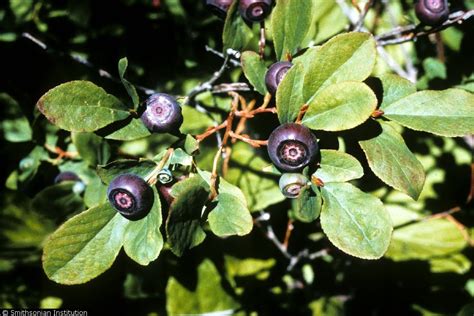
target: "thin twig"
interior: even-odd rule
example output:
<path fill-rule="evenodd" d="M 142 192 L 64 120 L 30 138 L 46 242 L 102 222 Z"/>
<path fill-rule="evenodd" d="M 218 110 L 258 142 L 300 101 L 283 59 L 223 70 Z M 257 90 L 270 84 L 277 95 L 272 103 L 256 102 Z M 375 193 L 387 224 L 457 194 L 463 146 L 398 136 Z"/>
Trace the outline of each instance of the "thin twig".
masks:
<path fill-rule="evenodd" d="M 203 92 L 212 90 L 213 86 L 214 83 L 223 75 L 225 71 L 228 67 L 228 64 L 230 59 L 229 55 L 226 55 L 223 63 L 219 70 L 214 73 L 210 79 L 200 84 L 191 90 L 191 91 L 186 98 L 184 102 L 185 104 L 189 104 L 193 102 L 195 97 L 199 94 Z"/>
<path fill-rule="evenodd" d="M 364 21 L 369 10 L 373 4 L 375 0 L 371 0 L 367 2 L 363 9 L 357 22 L 354 27 L 354 31 L 359 31 L 363 26 Z"/>
<path fill-rule="evenodd" d="M 399 44 L 410 41 L 415 40 L 416 38 L 439 32 L 447 28 L 456 24 L 461 24 L 465 21 L 474 16 L 474 9 L 467 11 L 458 11 L 450 14 L 448 20 L 439 26 L 432 27 L 427 29 L 422 29 L 421 25 L 416 25 L 414 24 L 402 27 L 399 27 L 386 33 L 379 35 L 375 37 L 379 46 L 383 46 Z"/>

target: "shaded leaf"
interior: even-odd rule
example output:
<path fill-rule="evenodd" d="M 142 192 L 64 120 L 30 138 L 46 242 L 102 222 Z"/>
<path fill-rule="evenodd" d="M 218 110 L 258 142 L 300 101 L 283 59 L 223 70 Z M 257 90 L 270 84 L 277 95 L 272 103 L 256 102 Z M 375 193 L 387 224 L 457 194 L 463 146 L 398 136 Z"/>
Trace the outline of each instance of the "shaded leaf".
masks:
<path fill-rule="evenodd" d="M 118 68 L 119 74 L 121 81 L 132 100 L 133 106 L 136 110 L 139 104 L 139 98 L 137 92 L 135 88 L 129 81 L 124 78 L 125 73 L 128 67 L 128 60 L 125 56 L 124 58 L 120 59 L 118 64 Z"/>
<path fill-rule="evenodd" d="M 313 221 L 319 217 L 321 211 L 322 201 L 321 195 L 318 189 L 314 190 L 308 187 L 302 190 L 298 198 L 293 201 L 293 206 L 292 208 L 294 216 L 300 221 L 304 222 L 309 223 Z"/>
<path fill-rule="evenodd" d="M 321 219 L 321 227 L 331 242 L 339 249 L 353 256 L 365 259 L 377 259 L 383 256 L 389 246 L 392 230 L 391 218 L 380 200 L 369 194 L 362 192 L 354 186 L 348 183 L 329 183 L 322 188 L 323 206 L 320 217 Z"/>
<path fill-rule="evenodd" d="M 137 118 L 133 118 L 128 120 L 125 126 L 121 127 L 106 135 L 105 136 L 106 139 L 125 141 L 135 140 L 146 137 L 151 135 L 150 131 L 146 128 L 141 119 Z"/>
<path fill-rule="evenodd" d="M 137 221 L 130 221 L 125 231 L 124 244 L 123 243 L 124 249 L 128 256 L 141 265 L 147 265 L 158 257 L 163 246 L 163 238 L 160 229 L 162 223 L 161 206 L 159 195 L 155 188 L 153 188 L 154 194 L 154 203 L 150 212 L 147 216 Z"/>
<path fill-rule="evenodd" d="M 169 243 L 174 254 L 181 256 L 185 250 L 192 248 L 202 243 L 206 235 L 201 226 L 202 209 L 208 198 L 209 192 L 205 186 L 203 180 L 198 176 L 194 176 L 179 182 L 172 187 L 172 195 L 176 198 L 171 205 L 166 223 L 166 231 Z"/>
<path fill-rule="evenodd" d="M 207 314 L 215 312 L 225 313 L 231 313 L 240 306 L 228 292 L 227 294 L 223 286 L 223 281 L 218 270 L 209 259 L 205 259 L 199 266 L 197 270 L 197 284 L 195 289 L 190 290 L 185 286 L 179 283 L 177 279 L 172 276 L 169 280 L 166 289 L 166 310 L 169 315 L 198 314 Z"/>
<path fill-rule="evenodd" d="M 285 199 L 279 188 L 275 177 L 261 173 L 268 163 L 257 154 L 250 145 L 240 142 L 234 145 L 231 155 L 231 162 L 230 167 L 226 175 L 226 180 L 240 188 L 245 196 L 248 206 L 251 211 L 261 210 L 266 208 L 271 205 L 281 202 Z"/>
<path fill-rule="evenodd" d="M 368 140 L 359 142 L 367 158 L 370 167 L 377 177 L 392 187 L 407 194 L 416 200 L 422 191 L 425 179 L 425 173 L 422 164 L 418 161 L 413 153 L 409 150 L 400 134 L 389 124 L 385 123 L 381 123 L 383 131 L 380 135 Z"/>
<path fill-rule="evenodd" d="M 223 31 L 222 34 L 223 44 L 224 50 L 231 48 L 236 50 L 240 50 L 246 46 L 254 36 L 251 28 L 245 23 L 240 14 L 237 8 L 239 2 L 235 0 L 228 10 L 227 13 Z"/>
<path fill-rule="evenodd" d="M 109 160 L 111 153 L 111 149 L 108 143 L 106 142 L 100 137 L 92 133 L 83 133 L 75 132 L 71 134 L 72 140 L 79 154 L 84 161 L 88 163 L 88 165 L 94 167 L 98 164 L 105 164 Z"/>
<path fill-rule="evenodd" d="M 127 173 L 131 173 L 139 176 L 144 178 L 153 171 L 153 169 L 157 167 L 156 163 L 150 160 L 140 160 L 142 161 L 134 160 L 129 160 L 125 159 L 123 160 L 117 160 L 106 165 L 97 166 L 97 172 L 99 176 L 104 183 L 109 184 L 113 179 L 119 175 Z"/>
<path fill-rule="evenodd" d="M 392 241 L 386 256 L 396 261 L 409 260 L 427 260 L 433 258 L 437 258 L 459 252 L 468 244 L 463 236 L 461 231 L 457 228 L 455 224 L 448 220 L 444 219 L 433 219 L 426 221 L 422 221 L 395 229 L 393 233 Z"/>

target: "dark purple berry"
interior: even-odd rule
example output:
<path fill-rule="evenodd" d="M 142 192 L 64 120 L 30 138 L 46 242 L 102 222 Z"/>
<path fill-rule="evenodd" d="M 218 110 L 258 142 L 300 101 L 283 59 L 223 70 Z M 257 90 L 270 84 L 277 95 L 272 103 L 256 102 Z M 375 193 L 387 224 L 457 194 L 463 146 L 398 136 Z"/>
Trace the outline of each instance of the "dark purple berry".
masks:
<path fill-rule="evenodd" d="M 316 138 L 310 129 L 300 124 L 292 123 L 288 123 L 279 126 L 271 133 L 268 142 L 267 148 L 269 156 L 272 161 L 278 169 L 289 172 L 295 172 L 300 171 L 306 166 L 312 162 L 317 158 L 319 147 Z"/>
<path fill-rule="evenodd" d="M 170 95 L 162 93 L 156 93 L 149 97 L 146 102 L 146 108 L 141 117 L 144 124 L 151 132 L 160 133 L 164 133 L 179 134 L 179 129 L 183 121 L 182 110 L 175 98 Z"/>
<path fill-rule="evenodd" d="M 154 194 L 152 189 L 144 179 L 134 174 L 122 174 L 113 179 L 108 188 L 107 195 L 110 203 L 118 212 L 126 218 L 132 220 L 138 220 L 146 216 L 150 211 L 154 201 Z"/>
<path fill-rule="evenodd" d="M 419 0 L 415 6 L 415 11 L 416 15 L 421 22 L 427 25 L 431 26 L 435 26 L 440 25 L 448 19 L 449 13 L 449 9 L 447 0 Z"/>
<path fill-rule="evenodd" d="M 267 88 L 269 92 L 273 95 L 275 94 L 278 86 L 288 71 L 292 66 L 293 64 L 290 62 L 276 62 L 270 66 L 265 76 L 265 83 Z"/>
<path fill-rule="evenodd" d="M 158 188 L 160 195 L 164 201 L 164 206 L 168 208 L 172 203 L 174 201 L 174 197 L 171 195 L 172 187 L 175 184 L 173 183 L 169 183 L 167 184 L 163 184 L 158 186 Z"/>
<path fill-rule="evenodd" d="M 205 0 L 206 7 L 211 10 L 214 14 L 223 19 L 225 19 L 225 17 L 229 8 L 233 1 L 234 0 Z"/>
<path fill-rule="evenodd" d="M 54 182 L 56 184 L 60 183 L 64 181 L 80 181 L 80 178 L 73 172 L 69 171 L 65 171 L 60 173 L 55 177 Z"/>
<path fill-rule="evenodd" d="M 272 8 L 273 0 L 240 0 L 239 11 L 243 19 L 251 23 L 254 22 L 259 22 L 264 20 L 269 14 Z"/>

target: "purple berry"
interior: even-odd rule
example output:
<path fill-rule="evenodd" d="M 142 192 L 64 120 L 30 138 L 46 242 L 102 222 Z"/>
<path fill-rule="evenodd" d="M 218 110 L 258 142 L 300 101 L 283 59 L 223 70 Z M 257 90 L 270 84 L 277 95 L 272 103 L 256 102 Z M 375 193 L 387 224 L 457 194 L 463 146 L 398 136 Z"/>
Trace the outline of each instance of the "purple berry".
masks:
<path fill-rule="evenodd" d="M 270 158 L 278 169 L 289 172 L 296 172 L 300 171 L 316 159 L 319 148 L 316 138 L 310 129 L 300 124 L 292 123 L 288 123 L 279 126 L 271 133 L 268 141 L 267 150 Z"/>
<path fill-rule="evenodd" d="M 251 23 L 254 22 L 259 22 L 264 20 L 269 14 L 271 10 L 273 2 L 272 0 L 240 0 L 239 9 L 241 15 L 243 19 Z"/>
<path fill-rule="evenodd" d="M 158 133 L 164 133 L 179 134 L 179 129 L 183 121 L 182 110 L 175 98 L 167 94 L 161 93 L 156 93 L 149 97 L 146 102 L 146 108 L 141 117 L 144 124 L 151 132 Z"/>
<path fill-rule="evenodd" d="M 64 181 L 80 181 L 80 178 L 73 172 L 69 171 L 65 171 L 60 173 L 55 177 L 54 182 L 56 184 L 60 183 Z"/>
<path fill-rule="evenodd" d="M 272 95 L 275 95 L 277 88 L 281 81 L 284 77 L 293 64 L 290 62 L 276 62 L 270 66 L 265 76 L 265 83 L 268 90 Z"/>
<path fill-rule="evenodd" d="M 223 19 L 225 19 L 228 10 L 233 1 L 234 0 L 205 0 L 206 7 L 211 10 L 214 14 Z"/>
<path fill-rule="evenodd" d="M 448 19 L 449 13 L 449 9 L 447 0 L 419 0 L 415 6 L 415 11 L 416 15 L 421 22 L 427 25 L 431 26 L 435 26 L 440 25 Z"/>
<path fill-rule="evenodd" d="M 126 218 L 132 220 L 138 220 L 146 216 L 150 211 L 154 201 L 154 194 L 152 189 L 144 179 L 134 174 L 122 174 L 113 179 L 108 188 L 107 195 L 110 203 L 118 212 Z"/>

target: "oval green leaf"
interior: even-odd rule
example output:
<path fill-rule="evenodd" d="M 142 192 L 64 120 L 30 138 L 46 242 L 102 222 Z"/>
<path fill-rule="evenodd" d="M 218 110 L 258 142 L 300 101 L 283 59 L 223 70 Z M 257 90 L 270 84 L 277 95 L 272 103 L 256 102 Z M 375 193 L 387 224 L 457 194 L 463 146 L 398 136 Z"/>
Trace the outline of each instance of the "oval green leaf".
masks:
<path fill-rule="evenodd" d="M 425 177 L 425 173 L 423 167 L 406 145 L 400 134 L 390 124 L 382 123 L 381 124 L 383 130 L 381 134 L 369 140 L 359 142 L 367 158 L 370 167 L 377 177 L 387 184 L 394 188 L 407 194 L 414 199 L 417 200 L 423 188 Z"/>
<path fill-rule="evenodd" d="M 342 82 L 328 87 L 322 91 L 312 100 L 306 113 L 302 121 L 303 124 L 312 129 L 330 131 L 340 131 L 353 128 L 365 122 L 371 115 L 376 108 L 377 104 L 377 100 L 375 94 L 366 84 L 358 82 Z"/>
<path fill-rule="evenodd" d="M 147 265 L 158 257 L 163 245 L 163 238 L 160 229 L 162 223 L 161 204 L 159 195 L 154 187 L 154 203 L 148 215 L 142 219 L 137 221 L 130 221 L 126 229 L 123 247 L 124 245 L 124 250 L 129 257 L 141 265 Z"/>
<path fill-rule="evenodd" d="M 272 25 L 273 42 L 275 49 L 277 60 L 284 60 L 287 54 L 293 55 L 302 47 L 302 43 L 311 28 L 313 13 L 313 0 L 300 0 L 296 1 L 290 0 L 278 0 L 272 11 L 271 21 Z"/>
<path fill-rule="evenodd" d="M 322 200 L 320 192 L 317 189 L 313 190 L 309 187 L 305 187 L 300 193 L 297 199 L 293 200 L 292 207 L 293 213 L 296 219 L 302 222 L 308 223 L 312 222 L 318 218 L 321 212 Z"/>
<path fill-rule="evenodd" d="M 329 183 L 322 188 L 323 206 L 320 217 L 322 229 L 333 244 L 341 250 L 350 255 L 364 259 L 377 259 L 383 256 L 389 245 L 392 232 L 392 225 L 390 217 L 380 200 L 373 196 L 363 192 L 354 186 L 348 183 Z"/>
<path fill-rule="evenodd" d="M 195 176 L 179 182 L 172 187 L 172 194 L 175 198 L 170 208 L 168 217 L 166 223 L 166 233 L 173 253 L 178 256 L 181 256 L 185 250 L 195 247 L 204 241 L 206 235 L 201 226 L 201 219 L 202 209 L 208 198 L 209 194 L 204 182 L 199 176 Z"/>
<path fill-rule="evenodd" d="M 256 52 L 250 51 L 246 51 L 242 53 L 241 59 L 242 67 L 244 73 L 246 77 L 255 89 L 257 91 L 261 94 L 264 95 L 268 92 L 265 83 L 265 75 L 267 71 L 267 68 L 264 62 Z"/>
<path fill-rule="evenodd" d="M 122 102 L 115 97 L 106 93 L 103 89 L 88 81 L 72 81 L 60 85 L 50 90 L 39 99 L 37 106 L 40 112 L 52 123 L 60 128 L 68 131 L 83 132 L 92 132 L 104 127 L 114 122 L 128 118 L 130 114 Z"/>
<path fill-rule="evenodd" d="M 449 89 L 441 91 L 421 91 L 407 96 L 395 102 L 384 108 L 384 116 L 402 125 L 414 130 L 427 132 L 442 136 L 453 137 L 474 134 L 474 94 L 465 91 L 460 89 Z"/>
<path fill-rule="evenodd" d="M 44 246 L 43 261 L 43 267 L 46 274 L 50 279 L 58 283 L 65 284 L 79 284 L 84 283 L 96 277 L 108 269 L 112 265 L 122 246 L 124 231 L 129 221 L 122 217 L 111 207 L 109 203 L 106 203 L 90 209 L 72 218 L 66 222 L 48 238 Z"/>
<path fill-rule="evenodd" d="M 363 167 L 357 159 L 350 155 L 336 150 L 321 150 L 321 159 L 320 166 L 313 175 L 325 183 L 336 182 L 345 182 L 360 178 L 364 175 Z"/>
<path fill-rule="evenodd" d="M 459 252 L 467 245 L 465 238 L 455 223 L 445 219 L 434 219 L 427 221 L 423 221 L 402 227 L 394 230 L 392 241 L 390 247 L 385 256 L 397 261 L 408 260 L 425 260 L 437 258 Z"/>
<path fill-rule="evenodd" d="M 379 78 L 382 84 L 383 94 L 382 102 L 380 106 L 382 110 L 386 107 L 402 98 L 407 96 L 416 92 L 416 85 L 410 81 L 406 79 L 394 74 L 387 73 L 379 76 Z"/>
<path fill-rule="evenodd" d="M 286 74 L 278 86 L 276 97 L 276 107 L 279 120 L 281 124 L 292 122 L 296 119 L 301 107 L 304 105 L 304 101 L 302 92 L 303 90 L 303 84 L 304 66 L 300 63 L 295 63 Z"/>
<path fill-rule="evenodd" d="M 324 88 L 332 84 L 345 81 L 363 81 L 370 75 L 374 67 L 376 59 L 376 43 L 372 36 L 368 33 L 353 32 L 335 36 L 321 47 L 315 56 L 306 66 L 306 73 L 304 79 L 304 88 L 303 93 L 304 99 L 307 103 Z"/>

